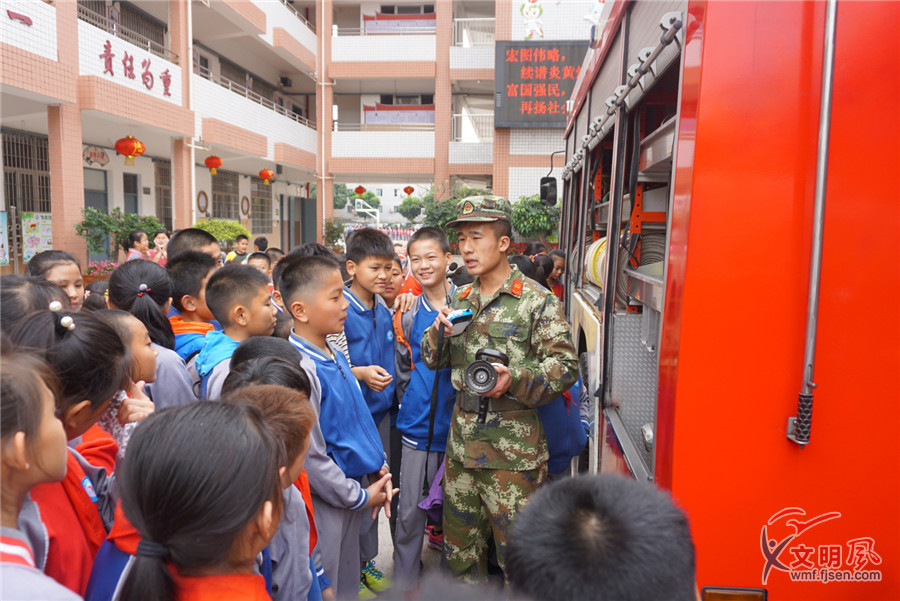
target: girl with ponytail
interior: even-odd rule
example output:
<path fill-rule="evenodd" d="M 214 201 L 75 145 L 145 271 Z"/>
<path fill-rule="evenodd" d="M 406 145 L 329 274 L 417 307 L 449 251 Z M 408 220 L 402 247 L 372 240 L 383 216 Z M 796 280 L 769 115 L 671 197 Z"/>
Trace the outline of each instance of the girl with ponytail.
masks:
<path fill-rule="evenodd" d="M 128 458 L 118 476 L 125 517 L 135 526 L 141 538 L 118 597 L 123 601 L 222 601 L 226 599 L 269 601 L 264 579 L 256 573 L 256 556 L 266 547 L 278 528 L 282 509 L 282 498 L 279 468 L 285 464 L 283 443 L 267 426 L 260 411 L 248 401 L 233 397 L 229 403 L 198 403 L 154 414 L 137 430 L 129 445 Z"/>
<path fill-rule="evenodd" d="M 147 384 L 145 391 L 158 409 L 188 404 L 197 400 L 183 359 L 174 351 L 175 337 L 170 323 L 166 316 L 171 304 L 172 287 L 166 270 L 153 262 L 143 261 L 131 261 L 121 265 L 109 276 L 108 301 L 110 308 L 129 312 L 145 325 L 152 345 L 158 353 L 155 382 Z"/>
<path fill-rule="evenodd" d="M 79 595 L 85 592 L 94 556 L 105 538 L 113 519 L 114 501 L 110 475 L 114 469 L 118 446 L 111 436 L 93 427 L 97 422 L 114 423 L 120 428 L 125 424 L 138 421 L 153 411 L 152 403 L 137 391 L 132 391 L 132 397 L 122 401 L 121 390 L 127 383 L 130 366 L 125 347 L 114 329 L 93 313 L 61 313 L 61 302 L 53 302 L 51 310 L 39 311 L 23 319 L 11 333 L 9 343 L 16 346 L 16 352 L 32 352 L 46 361 L 60 383 L 56 397 L 56 414 L 62 422 L 66 437 L 71 446 L 67 449 L 65 477 L 59 482 L 46 482 L 32 488 L 19 517 L 19 523 L 33 547 L 36 567 Z"/>

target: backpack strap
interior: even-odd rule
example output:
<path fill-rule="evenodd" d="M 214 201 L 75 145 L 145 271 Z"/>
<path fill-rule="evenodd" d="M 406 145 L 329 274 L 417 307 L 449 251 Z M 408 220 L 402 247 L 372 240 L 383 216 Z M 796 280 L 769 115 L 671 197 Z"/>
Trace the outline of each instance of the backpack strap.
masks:
<path fill-rule="evenodd" d="M 396 311 L 393 317 L 393 328 L 396 341 L 406 347 L 409 353 L 410 363 L 410 369 L 414 370 L 415 368 L 413 363 L 412 352 L 410 345 L 403 331 L 402 322 L 404 314 L 399 311 Z"/>

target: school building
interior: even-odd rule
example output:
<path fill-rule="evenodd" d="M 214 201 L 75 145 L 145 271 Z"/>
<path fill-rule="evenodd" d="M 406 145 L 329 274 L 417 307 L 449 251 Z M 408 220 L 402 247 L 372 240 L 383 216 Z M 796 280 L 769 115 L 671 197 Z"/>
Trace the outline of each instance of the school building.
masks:
<path fill-rule="evenodd" d="M 85 243 L 73 230 L 86 206 L 154 216 L 174 230 L 205 219 L 238 219 L 255 235 L 267 235 L 271 244 L 284 247 L 321 238 L 324 221 L 333 217 L 332 184 L 364 182 L 393 190 L 412 185 L 419 194 L 433 185 L 439 199 L 460 182 L 513 198 L 538 192 L 538 180 L 550 171 L 550 153 L 562 149 L 563 115 L 599 0 L 438 0 L 427 4 L 398 0 L 389 3 L 334 0 L 4 0 L 0 24 L 3 189 L 2 208 L 7 225 L 5 244 L 10 262 L 48 243 L 86 259 Z M 517 104 L 509 123 L 494 123 L 495 105 L 527 92 L 533 95 Z M 581 40 L 580 56 L 565 63 L 553 41 Z M 129 160 L 115 151 L 119 149 L 141 145 L 144 153 Z M 558 120 L 552 124 L 538 122 L 549 114 Z M 383 222 L 399 221 L 399 216 L 383 215 Z M 562 158 L 556 156 L 554 173 L 561 170 Z"/>

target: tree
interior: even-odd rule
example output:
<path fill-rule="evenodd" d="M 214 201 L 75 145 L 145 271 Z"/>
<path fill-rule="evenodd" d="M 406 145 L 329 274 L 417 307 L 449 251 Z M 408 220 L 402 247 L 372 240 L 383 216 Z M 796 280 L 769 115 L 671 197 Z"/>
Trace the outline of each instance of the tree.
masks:
<path fill-rule="evenodd" d="M 347 187 L 345 184 L 333 184 L 333 207 L 339 210 L 344 208 L 347 204 L 352 192 Z M 316 185 L 312 184 L 310 194 L 313 199 L 317 199 L 316 189 Z"/>
<path fill-rule="evenodd" d="M 456 218 L 457 214 L 457 205 L 459 200 L 470 196 L 485 195 L 490 195 L 491 191 L 485 189 L 469 188 L 464 185 L 451 192 L 449 197 L 440 201 L 435 200 L 433 187 L 422 199 L 425 215 L 423 223 L 427 226 L 437 227 L 444 230 L 451 242 L 457 242 L 456 229 L 444 227 L 446 223 Z"/>
<path fill-rule="evenodd" d="M 538 237 L 542 242 L 546 242 L 549 235 L 557 229 L 560 218 L 560 206 L 549 208 L 541 204 L 539 194 L 523 196 L 512 206 L 512 226 L 522 236 L 526 238 Z"/>
<path fill-rule="evenodd" d="M 118 256 L 118 251 L 126 240 L 131 232 L 138 230 L 146 231 L 151 244 L 156 230 L 163 229 L 162 225 L 154 216 L 147 216 L 143 217 L 132 213 L 124 213 L 120 207 L 116 207 L 108 212 L 95 208 L 89 207 L 82 210 L 83 220 L 74 226 L 77 235 L 85 239 L 89 251 L 93 254 L 107 254 L 106 241 L 110 243 L 109 253 L 114 261 Z"/>
<path fill-rule="evenodd" d="M 399 205 L 397 211 L 411 223 L 420 215 L 423 209 L 423 203 L 421 199 L 410 196 L 404 199 Z"/>
<path fill-rule="evenodd" d="M 380 198 L 376 194 L 370 190 L 367 190 L 360 198 L 369 204 L 373 208 L 380 208 L 381 204 Z M 354 202 L 357 197 L 354 192 L 353 198 Z"/>

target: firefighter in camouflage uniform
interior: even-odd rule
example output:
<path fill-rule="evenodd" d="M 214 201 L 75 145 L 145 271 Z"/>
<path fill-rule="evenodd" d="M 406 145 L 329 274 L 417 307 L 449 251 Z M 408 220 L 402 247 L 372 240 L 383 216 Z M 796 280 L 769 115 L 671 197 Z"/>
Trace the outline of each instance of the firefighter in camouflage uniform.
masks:
<path fill-rule="evenodd" d="M 444 483 L 444 547 L 448 566 L 462 579 L 475 583 L 486 578 L 488 543 L 493 536 L 501 569 L 504 564 L 507 531 L 512 520 L 530 495 L 547 477 L 548 445 L 535 407 L 550 402 L 571 387 L 578 377 L 577 359 L 569 328 L 556 297 L 508 263 L 506 253 L 511 237 L 511 206 L 507 199 L 494 196 L 475 196 L 459 201 L 456 220 L 446 224 L 458 230 L 460 255 L 476 281 L 453 292 L 451 307 L 445 307 L 423 337 L 421 351 L 424 362 L 432 369 L 451 367 L 452 383 L 457 392 L 447 444 Z M 478 423 L 479 396 L 466 389 L 463 370 L 475 359 L 476 352 L 483 348 L 504 352 L 509 357 L 509 368 L 496 363 L 497 383 L 487 395 L 491 400 L 484 424 Z M 475 316 L 464 332 L 452 337 L 447 316 L 454 309 L 470 309 Z M 444 329 L 443 345 L 438 349 L 439 329 Z"/>

